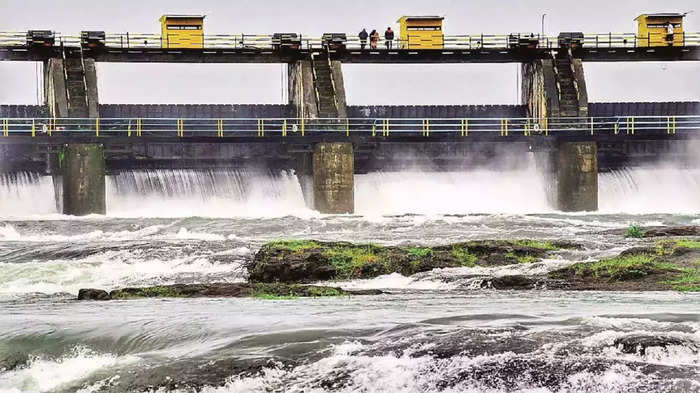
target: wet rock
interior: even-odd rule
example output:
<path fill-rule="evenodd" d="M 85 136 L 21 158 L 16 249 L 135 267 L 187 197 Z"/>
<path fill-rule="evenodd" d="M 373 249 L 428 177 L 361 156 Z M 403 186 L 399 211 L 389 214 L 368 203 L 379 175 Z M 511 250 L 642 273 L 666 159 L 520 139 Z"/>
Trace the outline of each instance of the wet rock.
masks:
<path fill-rule="evenodd" d="M 520 275 L 511 275 L 507 276 L 495 277 L 487 281 L 490 287 L 494 289 L 502 290 L 513 289 L 519 290 L 528 289 L 533 289 L 537 288 L 538 280 L 533 277 L 524 276 Z"/>
<path fill-rule="evenodd" d="M 700 226 L 676 226 L 672 227 L 653 227 L 643 228 L 644 237 L 657 237 L 680 236 L 700 236 Z"/>
<path fill-rule="evenodd" d="M 380 295 L 385 293 L 386 292 L 376 289 L 365 289 L 361 290 L 346 290 L 347 294 L 352 295 L 358 296 L 363 295 Z"/>
<path fill-rule="evenodd" d="M 78 300 L 110 300 L 111 298 L 108 292 L 104 290 L 96 289 L 80 289 L 78 295 Z"/>
<path fill-rule="evenodd" d="M 642 335 L 633 335 L 616 339 L 613 344 L 616 347 L 623 353 L 645 355 L 649 347 L 658 347 L 666 349 L 669 346 L 676 346 L 689 345 L 683 340 L 678 338 L 662 336 Z"/>
<path fill-rule="evenodd" d="M 210 284 L 181 284 L 133 288 L 125 288 L 114 290 L 109 293 L 103 290 L 93 289 L 80 289 L 78 300 L 101 300 L 147 298 L 184 298 L 207 297 L 254 297 L 267 298 L 312 297 L 321 297 L 351 295 L 373 295 L 382 293 L 382 291 L 372 290 L 344 291 L 340 288 L 312 285 L 267 283 L 214 283 Z"/>

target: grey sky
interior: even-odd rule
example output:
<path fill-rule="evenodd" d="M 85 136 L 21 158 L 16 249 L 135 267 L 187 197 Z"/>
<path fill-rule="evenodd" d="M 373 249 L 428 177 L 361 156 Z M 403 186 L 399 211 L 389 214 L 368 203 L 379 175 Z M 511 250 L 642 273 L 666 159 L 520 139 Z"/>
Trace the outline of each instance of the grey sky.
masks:
<path fill-rule="evenodd" d="M 220 1 L 163 0 L 106 2 L 97 0 L 27 1 L 20 0 L 0 0 L 0 30 L 53 29 L 67 34 L 89 29 L 122 32 L 158 33 L 158 18 L 162 13 L 206 13 L 205 32 L 209 34 L 263 34 L 289 31 L 318 36 L 325 32 L 357 32 L 361 27 L 384 29 L 403 14 L 437 14 L 445 16 L 445 34 L 536 32 L 540 31 L 540 15 L 547 12 L 546 31 L 553 34 L 562 31 L 582 31 L 590 33 L 635 31 L 634 17 L 644 12 L 697 10 L 686 18 L 686 31 L 700 31 L 700 9 L 696 0 L 656 1 L 603 1 L 599 0 L 561 1 L 450 0 L 356 1 L 309 0 L 293 2 L 256 0 Z M 98 68 L 101 103 L 277 103 L 281 101 L 281 65 L 100 64 Z M 517 103 L 516 65 L 467 65 L 344 65 L 348 101 L 352 104 L 426 104 Z M 700 100 L 699 62 L 666 64 L 650 63 L 584 64 L 591 100 L 598 101 Z M 34 103 L 36 99 L 35 64 L 0 62 L 0 103 Z"/>

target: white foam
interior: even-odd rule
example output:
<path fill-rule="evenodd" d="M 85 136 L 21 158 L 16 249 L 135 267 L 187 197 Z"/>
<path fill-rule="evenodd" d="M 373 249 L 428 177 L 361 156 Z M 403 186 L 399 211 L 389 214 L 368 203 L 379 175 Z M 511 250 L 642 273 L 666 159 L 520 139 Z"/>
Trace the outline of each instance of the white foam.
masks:
<path fill-rule="evenodd" d="M 355 190 L 356 214 L 372 217 L 410 213 L 430 215 L 479 213 L 531 213 L 553 211 L 548 205 L 543 179 L 534 168 L 534 159 L 525 161 L 524 170 L 498 172 L 494 171 L 480 170 L 457 172 L 429 172 L 409 171 L 389 173 L 373 173 L 355 176 Z"/>
<path fill-rule="evenodd" d="M 0 226 L 0 239 L 6 241 L 16 241 L 21 239 L 21 235 L 19 233 L 12 225 L 8 224 L 4 224 L 3 226 Z"/>
<path fill-rule="evenodd" d="M 250 170 L 215 170 L 211 171 L 179 170 L 140 170 L 108 177 L 106 199 L 108 217 L 272 217 L 295 216 L 306 218 L 320 217 L 318 213 L 306 207 L 298 179 L 291 171 L 274 174 Z M 517 169 L 499 171 L 478 169 L 455 172 L 439 172 L 420 170 L 408 170 L 400 172 L 355 174 L 355 212 L 371 221 L 382 221 L 384 216 L 410 213 L 434 216 L 449 214 L 494 213 L 520 214 L 554 212 L 548 201 L 547 183 L 537 168 L 532 154 L 524 154 Z M 671 167 L 625 169 L 599 174 L 599 213 L 695 213 L 700 210 L 700 170 Z M 53 184 L 50 177 L 26 175 L 0 185 L 0 217 L 11 219 L 25 218 L 69 219 L 56 212 Z M 575 224 L 577 214 L 570 214 L 569 224 Z M 581 225 L 594 225 L 589 221 L 583 221 Z M 600 225 L 611 225 L 601 220 Z"/>
<path fill-rule="evenodd" d="M 80 288 L 99 288 L 108 290 L 133 284 L 146 285 L 173 284 L 187 276 L 195 279 L 207 275 L 225 276 L 224 280 L 232 282 L 244 280 L 243 258 L 239 263 L 222 263 L 210 261 L 206 256 L 197 256 L 162 259 L 149 256 L 147 251 L 136 249 L 128 250 L 109 251 L 82 258 L 68 260 L 64 259 L 16 263 L 0 263 L 0 297 L 12 298 L 18 294 L 41 293 L 47 294 L 62 293 L 76 294 Z"/>
<path fill-rule="evenodd" d="M 138 362 L 139 358 L 134 356 L 118 356 L 111 354 L 100 354 L 83 347 L 75 347 L 71 353 L 58 359 L 51 359 L 40 357 L 32 359 L 26 366 L 0 374 L 0 391 L 4 393 L 39 393 L 53 391 L 69 383 L 79 382 L 101 369 Z"/>
<path fill-rule="evenodd" d="M 423 280 L 416 278 L 404 276 L 398 273 L 391 273 L 391 274 L 379 276 L 372 279 L 343 281 L 333 282 L 333 286 L 338 286 L 344 289 L 402 289 L 425 290 L 444 290 L 452 288 L 454 286 L 438 280 Z"/>
<path fill-rule="evenodd" d="M 660 212 L 669 213 L 687 213 L 694 214 L 700 211 L 700 169 L 691 169 L 667 166 L 652 168 L 631 168 L 599 174 L 599 212 L 604 213 L 656 213 Z"/>
<path fill-rule="evenodd" d="M 501 385 L 499 380 L 491 380 L 488 385 L 469 378 L 470 370 L 478 370 L 483 368 L 496 369 L 501 365 L 507 374 L 507 362 L 518 360 L 520 356 L 510 352 L 493 355 L 485 354 L 472 357 L 464 356 L 455 356 L 447 358 L 436 358 L 429 356 L 410 356 L 405 352 L 401 356 L 391 353 L 383 355 L 366 355 L 360 350 L 369 348 L 357 343 L 338 345 L 329 356 L 313 363 L 301 365 L 292 369 L 280 368 L 266 368 L 258 375 L 250 377 L 232 377 L 224 386 L 203 388 L 202 393 L 256 392 L 277 391 L 315 393 L 330 391 L 346 393 L 355 392 L 377 393 L 382 392 L 399 392 L 414 393 L 430 391 L 446 393 L 468 392 L 481 393 L 575 393 L 579 392 L 594 393 L 626 392 L 646 385 L 646 376 L 622 365 L 613 365 L 601 373 L 585 371 L 571 375 L 561 388 L 556 390 L 530 385 L 525 373 L 517 388 L 495 387 Z M 455 381 L 453 386 L 440 386 L 442 381 L 450 381 L 457 375 L 463 375 L 463 380 Z M 341 376 L 338 385 L 319 387 L 321 381 L 327 382 L 336 380 Z M 540 358 L 540 361 L 556 363 L 555 359 Z M 584 365 L 590 360 L 581 356 L 580 360 Z"/>

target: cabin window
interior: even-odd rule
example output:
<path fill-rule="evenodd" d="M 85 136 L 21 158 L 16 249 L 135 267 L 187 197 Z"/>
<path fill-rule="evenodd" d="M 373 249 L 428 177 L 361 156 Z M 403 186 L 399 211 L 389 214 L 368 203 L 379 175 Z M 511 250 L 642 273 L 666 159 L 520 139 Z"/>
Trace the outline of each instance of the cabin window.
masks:
<path fill-rule="evenodd" d="M 441 29 L 441 27 L 437 26 L 423 27 L 417 26 L 415 27 L 407 27 L 407 30 L 410 31 L 440 31 Z"/>
<path fill-rule="evenodd" d="M 170 30 L 201 30 L 203 26 L 181 25 L 167 25 L 167 29 Z"/>

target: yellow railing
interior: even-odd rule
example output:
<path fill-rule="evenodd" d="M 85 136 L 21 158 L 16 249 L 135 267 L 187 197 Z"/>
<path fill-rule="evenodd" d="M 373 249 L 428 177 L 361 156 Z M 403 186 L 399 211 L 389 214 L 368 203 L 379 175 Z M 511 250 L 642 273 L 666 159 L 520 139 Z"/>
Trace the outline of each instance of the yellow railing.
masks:
<path fill-rule="evenodd" d="M 347 137 L 359 135 L 388 138 L 414 134 L 428 137 L 452 133 L 463 138 L 491 134 L 507 137 L 514 136 L 546 136 L 564 133 L 596 135 L 606 133 L 617 136 L 622 128 L 626 136 L 654 133 L 673 135 L 700 131 L 700 116 L 665 115 L 661 116 L 635 116 L 540 118 L 338 118 L 329 119 L 289 118 L 82 118 L 0 118 L 0 129 L 3 138 L 28 136 L 33 137 L 69 137 L 92 136 L 104 138 L 116 136 L 139 137 L 200 137 L 233 138 L 241 136 L 265 137 L 269 136 L 296 137 L 337 134 Z"/>

